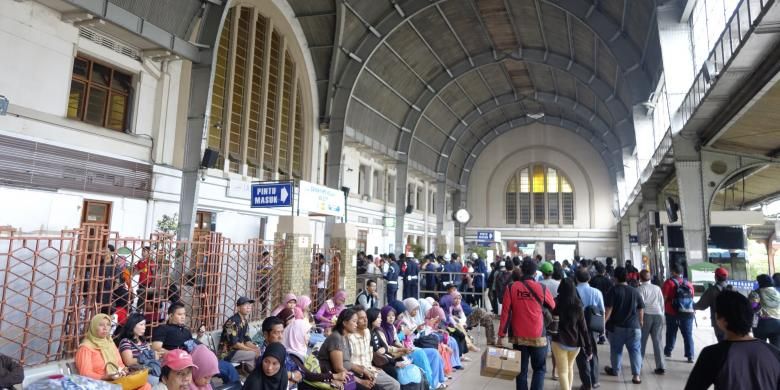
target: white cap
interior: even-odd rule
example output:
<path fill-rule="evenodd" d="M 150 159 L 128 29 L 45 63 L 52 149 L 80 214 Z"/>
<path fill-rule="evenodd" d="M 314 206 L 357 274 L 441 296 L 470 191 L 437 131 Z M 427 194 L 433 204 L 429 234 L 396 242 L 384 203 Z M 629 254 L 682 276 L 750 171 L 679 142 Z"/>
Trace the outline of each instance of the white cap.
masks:
<path fill-rule="evenodd" d="M 478 254 L 476 253 L 472 253 L 471 256 L 472 259 L 475 260 L 479 258 Z"/>
<path fill-rule="evenodd" d="M 449 254 L 445 254 L 443 257 L 446 262 L 452 261 L 451 260 L 451 256 Z"/>
<path fill-rule="evenodd" d="M 407 252 L 406 255 L 406 257 L 410 257 L 412 258 L 414 257 L 414 253 L 412 252 Z"/>

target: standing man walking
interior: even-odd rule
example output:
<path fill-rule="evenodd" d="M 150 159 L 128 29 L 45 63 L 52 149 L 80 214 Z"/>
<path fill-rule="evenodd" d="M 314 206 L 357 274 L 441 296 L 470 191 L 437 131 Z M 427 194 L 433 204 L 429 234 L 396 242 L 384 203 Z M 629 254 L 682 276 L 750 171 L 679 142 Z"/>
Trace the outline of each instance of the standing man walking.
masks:
<path fill-rule="evenodd" d="M 586 353 L 581 350 L 576 359 L 580 379 L 583 384 L 580 390 L 588 390 L 600 387 L 599 380 L 599 366 L 598 351 L 596 347 L 596 336 L 601 332 L 595 332 L 590 328 L 588 336 L 592 345 L 594 346 L 591 359 L 589 361 Z M 580 267 L 575 274 L 577 282 L 577 291 L 585 311 L 588 312 L 590 307 L 596 313 L 605 314 L 605 307 L 602 293 L 597 289 L 589 286 L 590 274 L 586 267 Z"/>
<path fill-rule="evenodd" d="M 710 314 L 711 324 L 714 330 L 716 338 L 720 343 L 725 337 L 724 333 L 717 324 L 717 320 L 715 303 L 719 294 L 730 287 L 727 285 L 728 271 L 724 268 L 720 267 L 715 270 L 715 284 L 709 287 L 702 295 L 698 301 L 694 305 L 695 310 L 705 310 L 709 308 Z"/>
<path fill-rule="evenodd" d="M 671 269 L 672 276 L 664 283 L 662 289 L 665 302 L 666 334 L 666 343 L 664 351 L 665 356 L 669 359 L 674 348 L 676 340 L 678 327 L 683 338 L 684 344 L 684 353 L 688 363 L 694 363 L 694 346 L 692 334 L 692 329 L 694 318 L 694 309 L 693 302 L 694 290 L 692 285 L 682 276 L 682 268 L 679 264 L 675 264 Z"/>
<path fill-rule="evenodd" d="M 611 366 L 605 366 L 606 375 L 618 376 L 620 371 L 623 348 L 624 346 L 628 349 L 632 374 L 632 383 L 641 384 L 640 376 L 642 364 L 640 343 L 644 304 L 639 292 L 627 284 L 627 272 L 625 267 L 615 267 L 614 274 L 617 284 L 609 290 L 605 298 L 606 314 L 606 328 L 610 346 L 610 356 Z"/>
<path fill-rule="evenodd" d="M 642 327 L 641 352 L 642 358 L 644 359 L 648 337 L 651 337 L 653 348 L 656 367 L 654 373 L 660 375 L 665 374 L 665 362 L 664 357 L 661 353 L 661 338 L 664 322 L 664 304 L 663 293 L 659 287 L 651 283 L 651 273 L 647 270 L 643 270 L 639 272 L 640 284 L 638 291 L 645 305 L 643 322 Z"/>
<path fill-rule="evenodd" d="M 519 281 L 507 286 L 504 293 L 499 332 L 498 347 L 503 344 L 501 340 L 507 335 L 507 330 L 511 325 L 511 335 L 510 340 L 515 350 L 521 351 L 521 372 L 516 378 L 516 389 L 521 390 L 528 390 L 528 370 L 529 358 L 533 372 L 530 390 L 542 390 L 544 386 L 544 378 L 546 367 L 547 341 L 543 315 L 543 311 L 545 307 L 551 311 L 555 309 L 555 301 L 547 288 L 535 281 L 534 276 L 537 270 L 537 263 L 531 259 L 527 259 L 521 264 L 522 274 Z"/>

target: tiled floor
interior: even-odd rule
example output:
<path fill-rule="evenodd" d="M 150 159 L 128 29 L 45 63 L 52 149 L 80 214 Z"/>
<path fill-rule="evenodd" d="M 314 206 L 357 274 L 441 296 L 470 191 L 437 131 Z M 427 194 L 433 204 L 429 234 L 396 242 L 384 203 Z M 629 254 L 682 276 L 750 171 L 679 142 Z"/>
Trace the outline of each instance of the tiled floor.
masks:
<path fill-rule="evenodd" d="M 694 365 L 686 362 L 683 353 L 682 339 L 678 332 L 677 344 L 671 359 L 667 359 L 666 375 L 660 376 L 653 374 L 655 367 L 651 341 L 648 340 L 647 350 L 642 369 L 642 385 L 636 385 L 631 382 L 630 368 L 628 360 L 627 352 L 624 352 L 621 373 L 619 377 L 611 377 L 602 374 L 600 378 L 601 390 L 612 390 L 621 389 L 632 390 L 649 389 L 678 390 L 683 389 L 689 373 Z M 469 353 L 473 361 L 466 364 L 466 369 L 455 373 L 452 380 L 448 382 L 450 389 L 485 390 L 515 390 L 515 382 L 493 378 L 483 377 L 479 374 L 480 368 L 479 358 L 481 354 Z M 713 331 L 708 318 L 700 313 L 697 317 L 698 326 L 694 325 L 694 344 L 697 354 L 704 347 L 716 342 Z M 599 345 L 600 372 L 603 373 L 603 367 L 609 364 L 609 345 Z M 559 382 L 550 379 L 551 362 L 548 356 L 547 365 L 547 371 L 544 389 L 559 389 Z M 575 366 L 573 389 L 578 389 L 581 384 Z M 484 333 L 474 332 L 476 339 L 484 344 Z"/>

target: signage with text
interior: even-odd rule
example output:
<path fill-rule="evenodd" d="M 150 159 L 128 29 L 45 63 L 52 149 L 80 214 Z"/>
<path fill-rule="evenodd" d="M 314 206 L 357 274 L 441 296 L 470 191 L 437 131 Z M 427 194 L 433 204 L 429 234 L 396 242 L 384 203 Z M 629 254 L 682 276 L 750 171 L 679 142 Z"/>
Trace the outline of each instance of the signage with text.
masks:
<path fill-rule="evenodd" d="M 494 241 L 494 232 L 492 231 L 478 231 L 477 234 L 477 241 L 482 242 L 490 242 Z"/>
<path fill-rule="evenodd" d="M 299 183 L 299 207 L 301 211 L 305 211 L 313 214 L 343 217 L 346 206 L 346 200 L 343 192 L 329 187 L 319 185 L 301 180 Z"/>
<path fill-rule="evenodd" d="M 266 208 L 289 207 L 293 205 L 293 184 L 290 182 L 285 182 L 281 183 L 252 183 L 251 208 Z"/>

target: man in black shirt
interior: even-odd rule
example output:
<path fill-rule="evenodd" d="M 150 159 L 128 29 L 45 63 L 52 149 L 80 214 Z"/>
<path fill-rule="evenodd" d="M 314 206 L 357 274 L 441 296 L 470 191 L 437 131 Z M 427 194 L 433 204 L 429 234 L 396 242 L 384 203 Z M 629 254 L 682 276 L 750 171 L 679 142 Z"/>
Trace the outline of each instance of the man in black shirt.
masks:
<path fill-rule="evenodd" d="M 644 304 L 637 290 L 628 286 L 627 281 L 627 273 L 625 267 L 616 267 L 614 273 L 618 284 L 609 290 L 605 298 L 606 316 L 606 326 L 610 347 L 611 366 L 604 367 L 606 374 L 617 377 L 620 371 L 623 346 L 625 345 L 629 352 L 632 374 L 632 382 L 636 384 L 641 383 L 640 375 L 642 363 L 641 350 L 640 346 Z"/>
<path fill-rule="evenodd" d="M 169 319 L 167 323 L 159 326 L 152 331 L 152 343 L 151 348 L 163 354 L 171 350 L 178 349 L 186 349 L 185 342 L 193 339 L 191 331 L 185 326 L 186 320 L 186 310 L 184 304 L 178 302 L 172 304 L 168 310 Z"/>
<path fill-rule="evenodd" d="M 685 390 L 704 390 L 714 385 L 715 390 L 727 389 L 732 390 L 763 389 L 780 389 L 780 350 L 762 340 L 755 339 L 750 335 L 753 313 L 749 300 L 738 292 L 725 290 L 720 292 L 715 300 L 715 304 L 717 326 L 725 333 L 725 339 L 717 344 L 706 347 L 702 350 L 689 376 Z"/>
<path fill-rule="evenodd" d="M 249 316 L 252 310 L 252 305 L 255 301 L 242 295 L 236 302 L 237 312 L 224 323 L 217 352 L 220 359 L 236 363 L 244 363 L 250 373 L 255 368 L 255 361 L 260 355 L 260 348 L 252 342 L 248 334 L 248 328 Z"/>
<path fill-rule="evenodd" d="M 590 286 L 599 290 L 602 294 L 602 296 L 606 297 L 608 290 L 613 287 L 613 282 L 607 274 L 604 264 L 599 261 L 597 261 L 594 266 L 597 273 L 589 282 Z M 600 334 L 598 342 L 599 344 L 603 344 L 606 342 L 606 338 L 604 334 Z"/>

